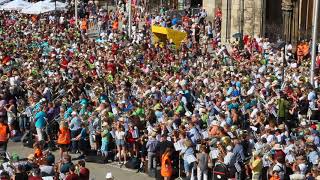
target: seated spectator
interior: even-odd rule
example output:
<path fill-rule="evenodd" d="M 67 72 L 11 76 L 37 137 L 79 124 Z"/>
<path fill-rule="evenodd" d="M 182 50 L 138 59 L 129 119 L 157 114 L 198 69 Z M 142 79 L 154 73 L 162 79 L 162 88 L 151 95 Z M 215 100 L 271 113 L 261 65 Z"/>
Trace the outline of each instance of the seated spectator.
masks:
<path fill-rule="evenodd" d="M 78 164 L 80 167 L 79 176 L 80 180 L 89 180 L 90 174 L 90 173 L 89 169 L 85 167 L 85 162 L 84 160 L 80 160 L 78 163 Z"/>
<path fill-rule="evenodd" d="M 34 168 L 32 171 L 32 175 L 28 177 L 30 178 L 27 180 L 42 180 L 41 173 L 40 175 L 41 172 L 39 168 Z"/>
<path fill-rule="evenodd" d="M 24 171 L 23 166 L 24 165 L 19 164 L 16 169 L 16 172 L 14 174 L 12 179 L 15 180 L 28 180 L 28 174 Z"/>
<path fill-rule="evenodd" d="M 54 167 L 51 163 L 50 165 L 48 159 L 46 159 L 43 163 L 39 168 L 40 168 L 41 174 L 42 177 L 49 176 L 53 176 L 54 174 Z"/>
<path fill-rule="evenodd" d="M 71 156 L 66 154 L 65 154 L 63 158 L 63 161 L 60 167 L 60 173 L 65 174 L 68 172 L 69 172 L 70 167 L 74 164 L 71 162 Z"/>
<path fill-rule="evenodd" d="M 67 175 L 65 180 L 79 180 L 80 177 L 75 173 L 75 166 L 73 165 L 71 165 L 69 169 L 69 174 Z"/>

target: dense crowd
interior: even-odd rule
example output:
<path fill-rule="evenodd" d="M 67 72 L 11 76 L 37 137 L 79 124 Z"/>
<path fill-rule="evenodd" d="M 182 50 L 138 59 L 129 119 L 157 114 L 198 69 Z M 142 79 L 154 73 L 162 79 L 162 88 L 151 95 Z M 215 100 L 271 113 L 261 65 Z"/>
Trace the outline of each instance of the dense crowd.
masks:
<path fill-rule="evenodd" d="M 316 68 L 315 87 L 308 82 L 310 60 L 308 54 L 298 55 L 290 43 L 281 48 L 266 38 L 245 36 L 243 40 L 244 48 L 240 49 L 242 41 L 235 41 L 226 46 L 220 43 L 221 10 L 217 10 L 213 23 L 207 19 L 205 9 L 194 15 L 187 10 L 183 16 L 167 16 L 165 12 L 156 15 L 145 11 L 142 7 L 136 6 L 132 20 L 132 36 L 128 37 L 128 12 L 125 4 L 120 1 L 116 9 L 108 11 L 99 9 L 89 0 L 89 4 L 79 4 L 79 24 L 76 25 L 72 7 L 64 12 L 34 16 L 12 12 L 0 11 L 0 61 L 1 86 L 0 99 L 0 144 L 4 153 L 7 149 L 7 140 L 32 143 L 35 153 L 31 155 L 21 164 L 16 154 L 2 158 L 5 163 L 0 166 L 1 179 L 7 179 L 11 176 L 33 179 L 49 176 L 62 179 L 89 179 L 89 171 L 85 166 L 85 158 L 94 151 L 98 156 L 119 162 L 120 167 L 134 161 L 139 172 L 145 172 L 152 176 L 157 176 L 156 167 L 161 167 L 160 174 L 164 179 L 180 176 L 192 179 L 226 179 L 230 178 L 264 180 L 309 179 L 317 179 L 319 172 L 319 136 L 320 100 L 317 96 L 320 77 Z M 187 32 L 187 37 L 178 48 L 169 38 L 167 42 L 153 42 L 151 28 L 152 24 Z M 97 38 L 89 37 L 92 25 L 99 27 L 99 34 Z M 76 165 L 72 163 L 69 153 L 78 154 L 80 160 Z M 51 152 L 59 147 L 60 156 L 55 159 Z M 21 138 L 26 133 L 29 137 Z"/>

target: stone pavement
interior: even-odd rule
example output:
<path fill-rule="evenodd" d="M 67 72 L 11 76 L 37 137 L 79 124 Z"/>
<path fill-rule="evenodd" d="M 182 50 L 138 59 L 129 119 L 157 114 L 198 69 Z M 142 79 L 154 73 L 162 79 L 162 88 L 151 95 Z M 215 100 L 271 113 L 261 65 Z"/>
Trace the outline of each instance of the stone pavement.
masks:
<path fill-rule="evenodd" d="M 86 165 L 90 170 L 90 176 L 91 180 L 104 180 L 107 172 L 112 172 L 113 176 L 114 176 L 115 180 L 138 180 L 142 179 L 145 180 L 149 180 L 154 179 L 149 177 L 146 174 L 142 173 L 138 173 L 137 174 L 135 170 L 128 169 L 124 167 L 120 168 L 119 164 L 115 162 L 113 163 L 104 164 L 86 163 Z M 24 158 L 28 156 L 29 154 L 33 153 L 33 149 L 29 148 L 23 147 L 21 142 L 16 143 L 12 142 L 9 142 L 8 147 L 8 152 L 12 154 L 12 153 L 16 153 L 21 157 L 19 158 Z M 56 156 L 56 160 L 58 160 L 58 151 L 56 151 L 52 153 Z M 72 154 L 73 158 L 77 156 L 78 155 L 73 155 Z"/>

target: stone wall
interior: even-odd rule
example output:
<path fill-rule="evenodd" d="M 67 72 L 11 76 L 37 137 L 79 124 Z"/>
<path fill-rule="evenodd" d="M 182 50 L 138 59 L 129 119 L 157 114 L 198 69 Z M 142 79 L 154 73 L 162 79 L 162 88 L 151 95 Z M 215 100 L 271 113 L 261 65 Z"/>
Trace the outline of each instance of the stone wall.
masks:
<path fill-rule="evenodd" d="M 222 1 L 226 1 L 224 0 L 203 0 L 203 7 L 206 11 L 208 15 L 208 19 L 213 22 L 215 14 L 217 8 L 222 8 Z"/>
<path fill-rule="evenodd" d="M 263 34 L 263 23 L 264 14 L 263 12 L 264 0 L 243 0 L 243 9 L 242 6 L 242 0 L 223 0 L 222 3 L 222 16 L 223 14 L 222 21 L 222 42 L 228 42 L 236 40 L 232 36 L 237 33 L 240 33 L 243 27 L 243 34 L 255 37 Z"/>

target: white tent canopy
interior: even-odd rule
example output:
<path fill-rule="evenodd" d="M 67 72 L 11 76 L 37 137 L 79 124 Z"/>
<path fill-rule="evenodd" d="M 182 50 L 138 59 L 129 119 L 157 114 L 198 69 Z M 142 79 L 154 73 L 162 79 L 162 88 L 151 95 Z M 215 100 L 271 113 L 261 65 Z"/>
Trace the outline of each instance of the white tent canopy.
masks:
<path fill-rule="evenodd" d="M 55 2 L 45 1 L 39 1 L 39 2 L 32 4 L 32 6 L 22 9 L 21 13 L 28 14 L 38 14 L 45 13 L 57 10 L 64 10 L 66 6 L 66 4 L 61 2 L 56 1 L 56 5 L 55 7 Z"/>
<path fill-rule="evenodd" d="M 12 1 L 7 3 L 0 7 L 0 10 L 20 10 L 24 8 L 30 7 L 32 3 L 26 1 L 20 0 L 14 0 Z"/>
<path fill-rule="evenodd" d="M 2 5 L 10 1 L 11 0 L 0 0 L 0 5 Z"/>

